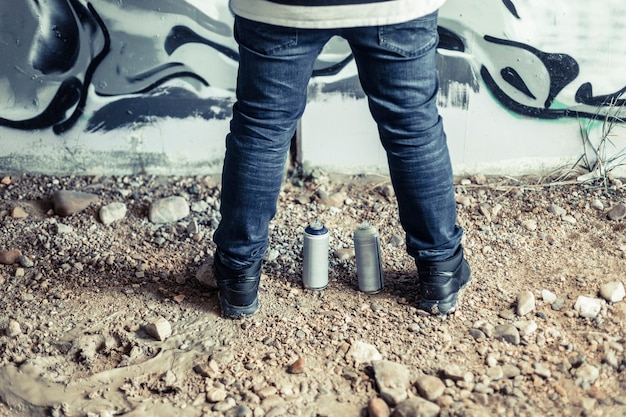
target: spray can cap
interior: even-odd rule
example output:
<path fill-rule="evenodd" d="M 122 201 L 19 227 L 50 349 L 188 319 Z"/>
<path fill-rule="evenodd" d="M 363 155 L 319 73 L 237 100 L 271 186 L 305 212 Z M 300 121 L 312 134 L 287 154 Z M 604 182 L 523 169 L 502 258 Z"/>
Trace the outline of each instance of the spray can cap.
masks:
<path fill-rule="evenodd" d="M 328 231 L 324 225 L 316 219 L 306 228 L 306 232 L 313 235 L 320 235 L 324 234 Z"/>
<path fill-rule="evenodd" d="M 363 221 L 359 227 L 357 228 L 360 230 L 366 230 L 371 228 L 372 226 L 367 221 Z"/>

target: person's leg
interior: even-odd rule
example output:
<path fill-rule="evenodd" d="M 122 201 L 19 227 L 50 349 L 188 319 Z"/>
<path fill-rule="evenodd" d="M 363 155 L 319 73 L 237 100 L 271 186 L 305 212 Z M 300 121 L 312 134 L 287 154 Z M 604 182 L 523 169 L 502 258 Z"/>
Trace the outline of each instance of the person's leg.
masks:
<path fill-rule="evenodd" d="M 310 30 L 306 37 L 297 29 L 267 25 L 236 17 L 235 22 L 235 35 L 239 45 L 240 58 L 237 85 L 237 101 L 234 106 L 230 133 L 227 137 L 222 179 L 221 206 L 222 219 L 214 235 L 217 250 L 214 259 L 216 278 L 220 290 L 222 309 L 227 316 L 249 315 L 258 309 L 257 293 L 262 259 L 267 247 L 268 225 L 275 213 L 277 199 L 283 179 L 285 163 L 292 137 L 305 106 L 307 88 L 315 60 L 325 41 Z"/>
<path fill-rule="evenodd" d="M 378 125 L 380 137 L 387 154 L 391 178 L 398 200 L 400 220 L 406 233 L 407 252 L 416 259 L 420 278 L 421 298 L 420 307 L 430 310 L 436 307 L 441 312 L 447 312 L 455 306 L 458 289 L 469 281 L 469 268 L 463 258 L 461 244 L 462 230 L 456 223 L 456 208 L 451 165 L 443 125 L 436 106 L 438 79 L 435 63 L 435 57 L 437 42 L 437 13 L 406 23 L 375 28 L 355 28 L 344 32 L 352 48 L 358 68 L 361 83 L 368 97 L 371 113 Z"/>

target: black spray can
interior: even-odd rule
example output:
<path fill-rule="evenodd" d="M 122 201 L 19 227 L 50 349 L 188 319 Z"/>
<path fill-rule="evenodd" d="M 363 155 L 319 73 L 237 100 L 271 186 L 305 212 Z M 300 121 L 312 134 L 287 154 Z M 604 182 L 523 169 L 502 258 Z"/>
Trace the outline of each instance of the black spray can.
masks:
<path fill-rule="evenodd" d="M 303 274 L 302 278 L 304 287 L 313 290 L 322 290 L 326 288 L 328 284 L 329 254 L 329 233 L 327 228 L 316 220 L 304 230 L 303 255 Z"/>
<path fill-rule="evenodd" d="M 374 294 L 383 290 L 384 286 L 384 276 L 382 266 L 382 260 L 380 248 L 379 235 L 376 229 L 367 222 L 363 222 L 354 232 L 354 242 L 356 261 L 358 283 L 358 287 L 360 291 L 370 294 Z"/>

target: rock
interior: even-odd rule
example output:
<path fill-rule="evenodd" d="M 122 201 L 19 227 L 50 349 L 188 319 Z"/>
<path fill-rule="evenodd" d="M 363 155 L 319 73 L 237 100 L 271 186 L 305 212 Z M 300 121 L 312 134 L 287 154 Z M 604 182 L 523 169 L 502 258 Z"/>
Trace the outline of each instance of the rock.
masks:
<path fill-rule="evenodd" d="M 16 337 L 22 333 L 21 327 L 19 323 L 15 320 L 11 319 L 9 322 L 5 332 L 8 337 L 12 338 Z"/>
<path fill-rule="evenodd" d="M 360 341 L 354 341 L 346 354 L 346 359 L 352 359 L 357 364 L 364 364 L 371 363 L 374 361 L 381 360 L 382 356 L 376 348 L 376 347 L 370 344 Z"/>
<path fill-rule="evenodd" d="M 375 379 L 380 392 L 381 397 L 389 404 L 394 406 L 405 400 L 408 396 L 408 390 L 410 386 L 410 373 L 407 367 L 401 364 L 395 362 L 384 360 L 376 360 L 372 362 L 375 375 Z"/>
<path fill-rule="evenodd" d="M 395 408 L 391 417 L 435 417 L 439 415 L 440 411 L 440 407 L 436 404 L 419 397 L 415 397 L 405 400 Z"/>
<path fill-rule="evenodd" d="M 521 223 L 524 228 L 529 231 L 534 231 L 536 230 L 538 226 L 537 221 L 533 219 L 528 219 L 530 220 L 526 220 Z"/>
<path fill-rule="evenodd" d="M 210 205 L 205 201 L 201 200 L 202 201 L 195 201 L 191 203 L 191 211 L 195 212 L 196 213 L 205 213 L 210 209 Z"/>
<path fill-rule="evenodd" d="M 454 381 L 460 381 L 471 382 L 473 379 L 473 374 L 470 372 L 464 369 L 458 364 L 448 364 L 442 371 L 445 377 Z"/>
<path fill-rule="evenodd" d="M 100 208 L 99 213 L 100 220 L 103 224 L 108 225 L 114 222 L 122 219 L 126 216 L 127 208 L 125 204 L 120 202 L 114 202 Z"/>
<path fill-rule="evenodd" d="M 278 392 L 277 388 L 274 386 L 265 386 L 257 391 L 256 393 L 261 399 L 265 399 L 274 396 L 276 396 Z"/>
<path fill-rule="evenodd" d="M 70 226 L 60 223 L 59 223 L 55 226 L 57 226 L 57 234 L 61 235 L 66 234 L 72 233 L 73 232 L 73 228 Z"/>
<path fill-rule="evenodd" d="M 391 413 L 390 409 L 386 402 L 382 399 L 378 397 L 374 397 L 369 401 L 368 406 L 368 417 L 390 417 Z"/>
<path fill-rule="evenodd" d="M 610 283 L 603 284 L 600 288 L 600 294 L 606 301 L 614 303 L 620 302 L 625 298 L 626 294 L 624 286 L 622 282 L 608 282 Z"/>
<path fill-rule="evenodd" d="M 503 377 L 509 379 L 515 378 L 521 374 L 521 370 L 516 366 L 508 364 L 504 364 L 503 366 L 502 364 Z"/>
<path fill-rule="evenodd" d="M 626 205 L 623 203 L 619 203 L 610 209 L 607 214 L 608 219 L 613 220 L 620 220 L 626 217 Z"/>
<path fill-rule="evenodd" d="M 589 384 L 593 384 L 599 376 L 599 369 L 591 365 L 587 364 L 584 364 L 577 368 L 574 373 L 575 379 L 575 383 L 578 385 Z"/>
<path fill-rule="evenodd" d="M 441 379 L 437 377 L 429 375 L 425 375 L 417 379 L 415 386 L 422 397 L 429 401 L 435 401 L 443 394 L 445 389 L 445 385 Z"/>
<path fill-rule="evenodd" d="M 11 177 L 9 176 L 5 176 L 0 180 L 0 184 L 4 185 L 8 185 L 11 184 Z"/>
<path fill-rule="evenodd" d="M 551 204 L 548 208 L 548 212 L 550 213 L 558 216 L 561 217 L 565 216 L 567 212 L 566 211 L 565 209 L 557 205 L 553 204 Z"/>
<path fill-rule="evenodd" d="M 532 334 L 536 331 L 538 327 L 535 321 L 530 320 L 526 321 L 517 321 L 512 324 L 519 330 L 521 336 L 528 336 Z"/>
<path fill-rule="evenodd" d="M 516 309 L 518 315 L 522 317 L 532 312 L 535 308 L 535 298 L 533 293 L 529 291 L 525 291 L 518 294 L 517 298 Z"/>
<path fill-rule="evenodd" d="M 233 408 L 227 411 L 225 415 L 225 417 L 252 417 L 254 416 L 254 412 L 248 407 L 244 405 L 238 405 Z"/>
<path fill-rule="evenodd" d="M 600 211 L 604 210 L 604 205 L 601 200 L 597 199 L 592 200 L 591 205 L 592 208 L 598 211 Z"/>
<path fill-rule="evenodd" d="M 479 330 L 484 333 L 486 337 L 492 337 L 494 332 L 494 326 L 490 323 L 483 319 L 479 319 L 481 320 L 476 321 L 473 326 L 474 328 Z"/>
<path fill-rule="evenodd" d="M 510 324 L 504 324 L 495 326 L 494 334 L 493 338 L 500 340 L 510 343 L 514 345 L 519 345 L 520 341 L 520 336 L 519 332 L 516 327 Z"/>
<path fill-rule="evenodd" d="M 580 317 L 589 318 L 595 318 L 600 312 L 604 301 L 600 299 L 583 296 L 579 296 L 575 304 L 574 308 L 578 313 Z"/>
<path fill-rule="evenodd" d="M 0 253 L 0 264 L 10 265 L 13 264 L 18 263 L 20 258 L 22 257 L 22 252 L 18 249 L 13 249 L 6 252 Z"/>
<path fill-rule="evenodd" d="M 98 196 L 90 193 L 73 191 L 61 190 L 53 193 L 52 200 L 55 213 L 60 216 L 69 216 L 79 212 L 87 208 L 90 204 L 98 201 Z"/>
<path fill-rule="evenodd" d="M 206 398 L 208 402 L 213 403 L 217 403 L 225 400 L 227 395 L 227 393 L 224 389 L 220 388 L 212 387 L 207 390 L 206 394 Z"/>
<path fill-rule="evenodd" d="M 545 303 L 550 304 L 554 303 L 556 301 L 557 297 L 553 292 L 544 289 L 541 293 L 542 299 Z"/>
<path fill-rule="evenodd" d="M 288 373 L 293 374 L 299 374 L 304 373 L 305 369 L 305 359 L 302 357 L 300 357 L 288 367 Z"/>
<path fill-rule="evenodd" d="M 565 215 L 561 217 L 563 221 L 564 221 L 573 225 L 577 223 L 577 221 L 575 217 L 570 215 Z"/>
<path fill-rule="evenodd" d="M 543 363 L 539 362 L 537 362 L 533 364 L 533 369 L 535 374 L 543 378 L 549 378 L 551 375 L 551 371 L 548 366 Z"/>
<path fill-rule="evenodd" d="M 502 367 L 498 365 L 492 367 L 487 369 L 486 374 L 489 378 L 489 379 L 493 381 L 497 381 L 503 379 L 504 377 L 504 372 Z"/>
<path fill-rule="evenodd" d="M 190 213 L 189 205 L 183 197 L 177 196 L 172 196 L 157 200 L 150 205 L 149 212 L 149 220 L 153 223 L 157 224 L 172 223 L 187 217 Z"/>
<path fill-rule="evenodd" d="M 11 212 L 11 217 L 14 218 L 19 219 L 23 219 L 28 217 L 28 213 L 21 207 L 19 206 L 15 206 Z"/>
<path fill-rule="evenodd" d="M 20 265 L 25 268 L 31 268 L 34 266 L 34 262 L 28 257 L 23 255 L 19 257 L 19 261 L 18 259 Z"/>
<path fill-rule="evenodd" d="M 195 277 L 206 289 L 213 290 L 217 290 L 218 286 L 213 272 L 213 257 L 211 256 L 202 264 L 196 273 Z"/>
<path fill-rule="evenodd" d="M 172 328 L 170 323 L 165 318 L 161 317 L 153 322 L 146 325 L 145 330 L 149 335 L 160 341 L 163 341 L 169 337 L 172 333 Z"/>

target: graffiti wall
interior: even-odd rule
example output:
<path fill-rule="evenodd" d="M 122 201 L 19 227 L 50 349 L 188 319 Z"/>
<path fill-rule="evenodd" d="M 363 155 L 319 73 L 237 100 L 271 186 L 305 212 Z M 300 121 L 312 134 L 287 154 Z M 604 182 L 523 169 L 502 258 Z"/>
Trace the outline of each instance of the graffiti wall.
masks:
<path fill-rule="evenodd" d="M 136 0 L 25 0 L 0 9 L 0 171 L 129 174 L 135 172 L 191 174 L 219 172 L 233 99 L 238 57 L 227 0 L 200 1 Z M 626 40 L 626 3 L 614 0 L 591 6 L 579 0 L 543 2 L 536 0 L 448 0 L 440 13 L 438 66 L 441 80 L 439 102 L 456 171 L 516 172 L 549 168 L 575 159 L 582 152 L 581 125 L 599 139 L 607 122 L 621 126 L 626 87 L 624 44 Z M 349 50 L 343 39 L 334 38 L 320 55 L 310 87 L 309 104 L 299 129 L 294 162 L 344 171 L 385 170 L 385 162 Z M 622 146 L 619 127 L 612 151 L 619 152 Z M 365 151 L 354 154 L 355 145 Z"/>

